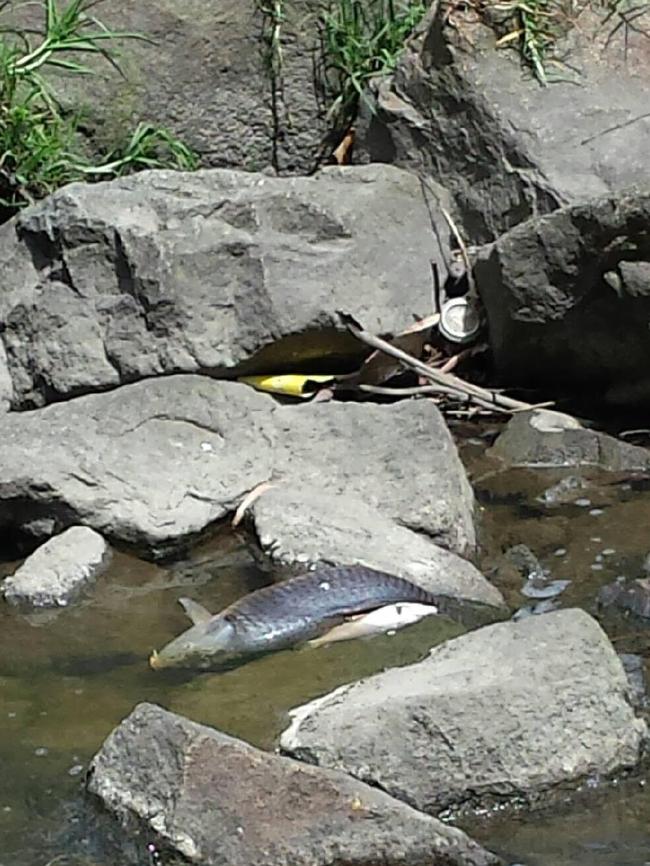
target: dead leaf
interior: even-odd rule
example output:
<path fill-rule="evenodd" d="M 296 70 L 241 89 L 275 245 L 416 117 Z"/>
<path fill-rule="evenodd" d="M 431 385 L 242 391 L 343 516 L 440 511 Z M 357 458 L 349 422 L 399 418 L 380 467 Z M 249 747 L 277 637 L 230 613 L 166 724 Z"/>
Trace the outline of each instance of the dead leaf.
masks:
<path fill-rule="evenodd" d="M 350 164 L 352 155 L 355 137 L 355 130 L 351 127 L 333 152 L 332 157 L 339 166 Z"/>
<path fill-rule="evenodd" d="M 383 352 L 376 350 L 366 359 L 358 373 L 344 379 L 344 385 L 351 385 L 355 386 L 360 384 L 375 385 L 381 385 L 404 369 L 403 364 L 398 360 L 387 355 Z M 434 314 L 414 323 L 391 339 L 387 340 L 391 345 L 404 351 L 415 357 L 421 357 L 428 340 L 430 331 L 439 322 L 439 314 Z"/>

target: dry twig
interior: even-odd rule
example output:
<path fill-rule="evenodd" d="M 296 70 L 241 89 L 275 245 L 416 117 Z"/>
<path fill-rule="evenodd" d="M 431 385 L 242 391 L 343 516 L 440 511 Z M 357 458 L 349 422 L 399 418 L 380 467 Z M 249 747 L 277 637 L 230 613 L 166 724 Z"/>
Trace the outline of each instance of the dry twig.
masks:
<path fill-rule="evenodd" d="M 378 337 L 366 331 L 350 315 L 339 312 L 341 319 L 351 333 L 362 342 L 399 360 L 407 367 L 413 370 L 433 384 L 429 386 L 420 386 L 416 393 L 423 393 L 422 387 L 431 389 L 429 393 L 437 393 L 447 395 L 463 401 L 468 401 L 484 408 L 509 414 L 538 407 L 506 396 L 495 391 L 486 389 L 463 380 L 452 374 L 430 367 L 425 363 Z M 384 389 L 396 395 L 401 391 L 414 389 Z M 382 393 L 375 389 L 374 393 Z M 363 390 L 369 390 L 367 385 Z"/>

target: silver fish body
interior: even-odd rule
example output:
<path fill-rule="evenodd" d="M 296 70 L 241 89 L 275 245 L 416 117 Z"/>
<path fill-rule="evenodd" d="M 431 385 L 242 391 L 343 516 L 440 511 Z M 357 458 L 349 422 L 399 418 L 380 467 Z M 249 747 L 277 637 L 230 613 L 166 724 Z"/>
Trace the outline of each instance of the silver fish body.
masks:
<path fill-rule="evenodd" d="M 181 600 L 195 624 L 151 657 L 150 664 L 154 669 L 169 668 L 209 669 L 238 663 L 258 655 L 288 648 L 313 640 L 351 617 L 401 602 L 435 605 L 437 600 L 431 593 L 399 577 L 361 566 L 324 568 L 266 587 L 249 594 L 213 616 L 192 601 Z"/>

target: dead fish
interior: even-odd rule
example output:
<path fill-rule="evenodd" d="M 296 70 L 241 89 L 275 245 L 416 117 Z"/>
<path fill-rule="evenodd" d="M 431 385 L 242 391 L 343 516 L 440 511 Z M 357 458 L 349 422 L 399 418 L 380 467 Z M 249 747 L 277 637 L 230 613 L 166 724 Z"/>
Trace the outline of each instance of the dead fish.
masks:
<path fill-rule="evenodd" d="M 335 631 L 331 640 L 344 640 L 401 627 L 437 611 L 437 600 L 434 595 L 402 578 L 361 566 L 322 568 L 252 592 L 215 615 L 196 602 L 185 598 L 178 600 L 194 624 L 149 659 L 152 669 L 174 668 L 211 669 L 234 666 L 259 655 L 293 647 L 313 641 L 324 643 L 328 632 Z"/>

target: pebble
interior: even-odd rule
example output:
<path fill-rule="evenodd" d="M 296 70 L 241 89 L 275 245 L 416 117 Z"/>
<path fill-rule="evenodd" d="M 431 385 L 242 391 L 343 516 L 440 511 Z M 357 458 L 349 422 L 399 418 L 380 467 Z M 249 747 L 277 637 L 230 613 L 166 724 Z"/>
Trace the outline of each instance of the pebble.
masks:
<path fill-rule="evenodd" d="M 597 508 L 596 508 L 589 510 L 589 514 L 592 516 L 598 516 L 603 514 L 605 510 Z"/>
<path fill-rule="evenodd" d="M 83 771 L 84 767 L 82 764 L 74 764 L 68 771 L 68 775 L 74 777 L 79 775 Z"/>
<path fill-rule="evenodd" d="M 591 565 L 591 570 L 598 571 L 603 570 L 604 566 L 600 563 L 596 563 Z"/>
<path fill-rule="evenodd" d="M 615 549 L 611 548 L 607 548 L 602 551 L 603 556 L 608 556 L 612 555 L 616 552 Z"/>
<path fill-rule="evenodd" d="M 558 557 L 563 556 L 567 553 L 567 549 L 565 548 L 559 548 L 554 551 L 554 555 Z"/>
<path fill-rule="evenodd" d="M 532 582 L 524 586 L 521 590 L 522 594 L 530 598 L 541 599 L 548 599 L 556 597 L 564 591 L 571 582 L 568 580 L 556 580 L 541 586 L 535 586 Z"/>
<path fill-rule="evenodd" d="M 586 498 L 579 498 L 581 499 L 576 499 L 574 502 L 575 505 L 581 507 L 589 507 L 591 504 L 591 500 Z"/>
<path fill-rule="evenodd" d="M 48 748 L 44 747 L 40 747 L 36 749 L 35 748 L 34 754 L 39 757 L 46 756 L 49 752 Z"/>

